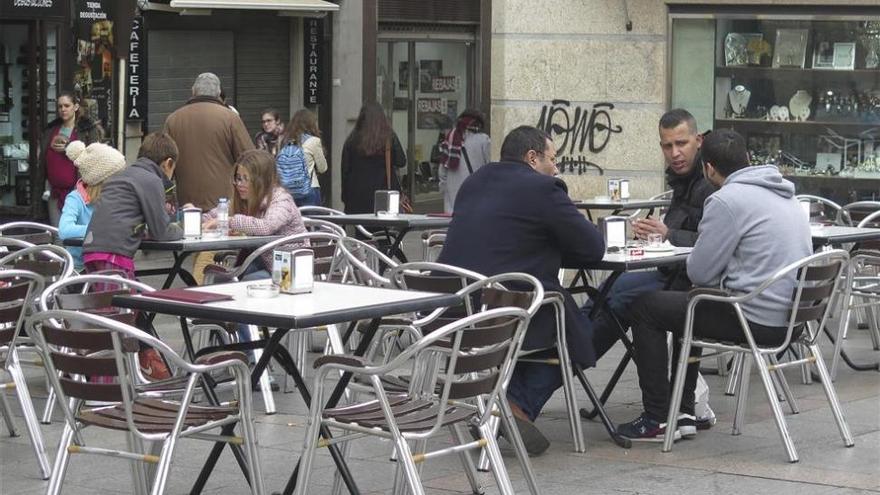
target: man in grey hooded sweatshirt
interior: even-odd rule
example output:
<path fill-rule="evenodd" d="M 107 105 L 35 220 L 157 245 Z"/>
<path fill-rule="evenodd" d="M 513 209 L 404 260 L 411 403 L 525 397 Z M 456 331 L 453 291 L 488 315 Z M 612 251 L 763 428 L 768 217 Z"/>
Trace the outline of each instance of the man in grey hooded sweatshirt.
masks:
<path fill-rule="evenodd" d="M 795 186 L 783 178 L 775 166 L 750 166 L 744 138 L 733 130 L 719 129 L 704 138 L 702 149 L 705 179 L 721 188 L 707 198 L 696 244 L 687 260 L 687 273 L 694 286 L 718 288 L 740 295 L 752 291 L 781 268 L 812 254 L 811 234 L 808 222 L 795 198 Z M 674 333 L 677 353 L 678 340 L 684 329 L 688 291 L 658 291 L 644 294 L 633 305 L 633 338 L 644 411 L 636 420 L 618 426 L 618 432 L 634 440 L 663 441 L 668 411 L 670 386 L 668 378 L 666 332 Z M 761 295 L 741 305 L 757 344 L 778 345 L 784 338 L 795 280 L 795 273 L 768 288 Z M 732 305 L 703 301 L 697 306 L 694 323 L 694 336 L 743 343 L 744 337 Z M 693 424 L 694 396 L 698 363 L 688 365 L 676 434 L 676 438 Z M 701 348 L 691 348 L 691 356 L 700 356 Z"/>

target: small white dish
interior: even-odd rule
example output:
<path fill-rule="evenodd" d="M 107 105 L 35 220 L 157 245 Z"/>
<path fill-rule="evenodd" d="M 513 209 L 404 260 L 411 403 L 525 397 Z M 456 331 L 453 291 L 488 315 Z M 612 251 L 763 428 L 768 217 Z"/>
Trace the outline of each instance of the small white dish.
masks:
<path fill-rule="evenodd" d="M 647 252 L 658 253 L 671 252 L 675 250 L 675 247 L 670 244 L 662 244 L 658 245 L 652 245 L 654 246 L 648 245 L 644 246 L 644 251 Z"/>
<path fill-rule="evenodd" d="M 278 296 L 280 292 L 280 287 L 273 283 L 257 283 L 253 284 L 249 284 L 246 288 L 248 297 L 257 298 L 273 298 Z"/>

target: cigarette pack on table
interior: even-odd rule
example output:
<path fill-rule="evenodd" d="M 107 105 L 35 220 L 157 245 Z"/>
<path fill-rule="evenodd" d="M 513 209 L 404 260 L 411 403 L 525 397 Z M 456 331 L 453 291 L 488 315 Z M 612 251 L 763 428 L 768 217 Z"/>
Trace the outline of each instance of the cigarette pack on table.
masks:
<path fill-rule="evenodd" d="M 298 294 L 311 292 L 313 287 L 313 275 L 314 253 L 311 249 L 297 249 L 292 251 L 274 250 L 273 257 L 272 278 L 274 283 L 279 286 L 282 293 Z"/>

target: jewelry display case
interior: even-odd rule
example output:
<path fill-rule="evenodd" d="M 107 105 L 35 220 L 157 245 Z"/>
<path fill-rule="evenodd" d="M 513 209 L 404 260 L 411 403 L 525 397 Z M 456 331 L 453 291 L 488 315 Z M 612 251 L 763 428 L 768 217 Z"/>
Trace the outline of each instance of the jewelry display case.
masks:
<path fill-rule="evenodd" d="M 732 128 L 745 136 L 754 164 L 774 163 L 798 185 L 798 193 L 823 193 L 843 202 L 865 199 L 880 199 L 880 9 L 872 9 L 874 15 L 836 15 L 819 11 L 803 15 L 766 13 L 758 11 L 699 15 L 671 16 L 671 107 L 695 108 L 700 128 Z M 823 184 L 822 178 L 838 179 Z M 704 64 L 705 69 L 696 68 L 693 64 Z"/>

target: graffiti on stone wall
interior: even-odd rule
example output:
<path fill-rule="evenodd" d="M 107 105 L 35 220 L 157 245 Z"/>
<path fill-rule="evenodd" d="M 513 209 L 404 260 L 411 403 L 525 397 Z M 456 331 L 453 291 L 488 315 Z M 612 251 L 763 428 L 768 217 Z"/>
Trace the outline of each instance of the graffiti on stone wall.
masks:
<path fill-rule="evenodd" d="M 605 149 L 614 134 L 622 133 L 622 127 L 613 123 L 611 112 L 614 108 L 613 103 L 602 102 L 593 104 L 591 108 L 572 107 L 569 100 L 553 99 L 550 104 L 542 107 L 537 127 L 548 133 L 555 142 L 561 142 L 557 149 L 557 163 L 561 172 L 566 172 L 582 174 L 595 168 L 601 176 L 603 168 L 587 158 L 588 154 L 599 154 Z"/>

